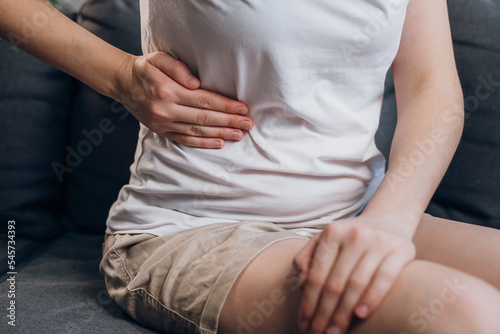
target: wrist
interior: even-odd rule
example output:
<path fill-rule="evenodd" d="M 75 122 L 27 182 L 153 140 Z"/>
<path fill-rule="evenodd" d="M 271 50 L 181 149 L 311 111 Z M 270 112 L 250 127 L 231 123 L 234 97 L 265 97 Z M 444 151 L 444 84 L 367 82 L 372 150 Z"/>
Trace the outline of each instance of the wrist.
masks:
<path fill-rule="evenodd" d="M 425 210 L 426 204 L 421 201 L 414 200 L 409 191 L 404 189 L 394 192 L 388 184 L 387 179 L 384 179 L 374 195 L 362 212 L 362 217 L 367 217 L 376 224 L 387 226 L 389 228 L 397 229 L 404 233 L 413 235 L 418 225 Z"/>
<path fill-rule="evenodd" d="M 132 82 L 133 69 L 137 56 L 130 54 L 124 54 L 120 60 L 115 63 L 120 64 L 114 69 L 112 73 L 109 77 L 110 79 L 107 86 L 107 93 L 104 94 L 120 102 L 128 95 L 131 90 Z"/>
<path fill-rule="evenodd" d="M 391 210 L 385 210 L 381 208 L 377 208 L 373 206 L 369 207 L 367 206 L 359 216 L 363 218 L 371 225 L 380 228 L 392 231 L 407 237 L 412 238 L 419 223 L 422 215 L 417 215 L 407 212 L 395 209 Z"/>

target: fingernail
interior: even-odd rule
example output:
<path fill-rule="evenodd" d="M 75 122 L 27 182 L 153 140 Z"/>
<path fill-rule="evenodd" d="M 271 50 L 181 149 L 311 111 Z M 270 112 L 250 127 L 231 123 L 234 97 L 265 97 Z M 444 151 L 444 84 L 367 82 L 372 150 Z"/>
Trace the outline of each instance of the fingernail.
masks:
<path fill-rule="evenodd" d="M 305 334 L 308 330 L 309 326 L 309 321 L 307 320 L 303 320 L 300 324 L 300 328 Z"/>
<path fill-rule="evenodd" d="M 248 121 L 242 121 L 240 125 L 241 128 L 245 130 L 251 130 L 252 126 L 252 124 Z"/>
<path fill-rule="evenodd" d="M 364 305 L 360 305 L 356 310 L 356 314 L 361 318 L 367 317 L 369 310 L 368 306 Z"/>
<path fill-rule="evenodd" d="M 214 148 L 218 148 L 219 149 L 223 147 L 223 146 L 222 142 L 218 142 L 220 141 L 216 142 L 214 145 Z"/>
<path fill-rule="evenodd" d="M 186 77 L 186 81 L 189 85 L 193 85 L 198 84 L 198 80 L 194 75 L 190 74 Z"/>
<path fill-rule="evenodd" d="M 242 107 L 237 107 L 236 109 L 236 113 L 244 115 L 249 111 L 246 108 Z"/>
<path fill-rule="evenodd" d="M 240 140 L 241 138 L 241 133 L 236 131 L 232 132 L 230 135 L 230 139 L 233 140 Z"/>
<path fill-rule="evenodd" d="M 341 332 L 340 328 L 336 326 L 331 326 L 333 327 L 329 327 L 326 332 L 328 334 L 340 334 Z"/>

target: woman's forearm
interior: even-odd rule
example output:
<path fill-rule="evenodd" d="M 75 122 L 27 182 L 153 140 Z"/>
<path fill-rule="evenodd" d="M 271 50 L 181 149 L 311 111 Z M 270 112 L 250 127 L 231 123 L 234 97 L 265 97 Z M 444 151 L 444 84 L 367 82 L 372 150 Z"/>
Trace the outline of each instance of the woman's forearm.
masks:
<path fill-rule="evenodd" d="M 398 121 L 391 149 L 388 169 L 385 177 L 375 195 L 362 213 L 386 216 L 388 221 L 401 221 L 400 225 L 404 230 L 413 234 L 420 219 L 449 165 L 458 145 L 461 136 L 463 125 L 463 99 L 457 77 L 449 81 L 436 78 L 422 85 L 418 92 L 411 96 L 406 96 L 398 100 Z"/>
<path fill-rule="evenodd" d="M 252 128 L 253 122 L 247 115 L 248 107 L 243 103 L 200 88 L 200 82 L 185 64 L 165 52 L 159 51 L 140 56 L 135 56 L 124 52 L 112 46 L 89 32 L 62 14 L 45 0 L 0 0 L 0 36 L 18 47 L 83 82 L 98 92 L 119 101 L 143 124 L 158 135 L 179 143 L 194 147 L 217 149 L 224 147 L 224 140 L 237 141 L 243 137 L 243 130 L 248 131 Z"/>
<path fill-rule="evenodd" d="M 129 59 L 132 59 L 130 55 L 112 46 L 89 32 L 65 16 L 45 0 L 0 0 L 0 36 L 13 44 L 51 65 L 65 72 L 88 85 L 103 95 L 116 98 L 116 91 L 115 76 L 120 66 Z"/>
<path fill-rule="evenodd" d="M 372 199 L 363 212 L 376 217 L 373 221 L 386 221 L 390 229 L 399 229 L 407 234 L 413 235 L 424 211 L 449 165 L 460 140 L 463 127 L 464 116 L 463 95 L 456 69 L 446 1 L 409 1 L 399 50 L 392 65 L 397 102 L 398 121 L 391 149 L 387 174 Z"/>

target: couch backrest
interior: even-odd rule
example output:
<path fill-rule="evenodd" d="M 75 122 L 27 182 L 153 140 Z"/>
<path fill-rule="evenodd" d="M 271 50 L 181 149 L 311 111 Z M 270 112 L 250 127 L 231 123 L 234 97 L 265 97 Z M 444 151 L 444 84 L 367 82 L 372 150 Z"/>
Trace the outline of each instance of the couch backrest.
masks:
<path fill-rule="evenodd" d="M 456 60 L 465 100 L 465 126 L 463 136 L 453 160 L 443 180 L 432 199 L 427 211 L 432 214 L 444 218 L 500 228 L 500 33 L 500 0 L 448 0 L 448 7 Z M 387 155 L 396 122 L 396 108 L 392 79 L 389 74 L 386 86 L 386 93 L 377 140 L 380 149 Z"/>
<path fill-rule="evenodd" d="M 0 196 L 0 210 L 1 232 L 7 233 L 7 221 L 15 220 L 15 235 L 46 239 L 58 234 L 61 230 L 60 222 L 61 210 L 64 206 L 64 184 L 58 180 L 51 166 L 52 162 L 62 159 L 65 144 L 69 135 L 68 126 L 69 114 L 76 85 L 76 81 L 64 73 L 31 56 L 15 46 L 19 41 L 11 34 L 13 45 L 5 40 L 0 40 Z M 73 20 L 75 15 L 68 14 Z"/>
<path fill-rule="evenodd" d="M 0 219 L 5 222 L 14 218 L 17 222 L 17 235 L 38 238 L 50 238 L 64 229 L 103 233 L 109 208 L 117 196 L 119 189 L 129 180 L 129 167 L 133 159 L 138 131 L 138 122 L 126 113 L 121 105 L 100 95 L 61 72 L 12 47 L 5 41 L 0 41 L 0 70 L 2 81 L 0 88 L 0 157 Z M 427 210 L 437 216 L 500 228 L 500 33 L 500 0 L 448 0 L 457 65 L 466 101 L 466 122 L 464 134 L 457 153 L 444 179 Z M 87 29 L 123 50 L 140 55 L 139 0 L 89 0 L 82 6 L 76 21 Z M 387 157 L 396 121 L 396 108 L 393 85 L 389 74 L 387 82 L 381 122 L 377 137 L 377 145 Z"/>
<path fill-rule="evenodd" d="M 97 93 L 85 85 L 79 83 L 77 87 L 69 124 L 70 134 L 68 145 L 82 160 L 66 175 L 65 194 L 66 203 L 62 222 L 64 226 L 70 229 L 96 233 L 104 233 L 106 219 L 110 207 L 115 200 L 122 185 L 128 183 L 130 175 L 129 167 L 132 163 L 138 137 L 139 123 L 122 105 Z M 137 55 L 141 54 L 140 22 L 139 15 L 139 0 L 90 0 L 83 4 L 78 14 L 77 23 L 111 44 L 127 52 Z"/>
<path fill-rule="evenodd" d="M 48 240 L 65 229 L 103 234 L 108 211 L 122 185 L 129 181 L 129 167 L 133 160 L 139 127 L 137 121 L 119 104 L 99 94 L 74 79 L 1 40 L 0 45 L 0 76 L 2 80 L 0 87 L 0 157 L 0 220 L 16 220 L 16 235 Z M 90 0 L 83 4 L 78 13 L 69 15 L 82 26 L 117 47 L 134 54 L 141 54 L 140 39 L 139 0 Z M 6 222 L 1 231 L 6 232 Z"/>

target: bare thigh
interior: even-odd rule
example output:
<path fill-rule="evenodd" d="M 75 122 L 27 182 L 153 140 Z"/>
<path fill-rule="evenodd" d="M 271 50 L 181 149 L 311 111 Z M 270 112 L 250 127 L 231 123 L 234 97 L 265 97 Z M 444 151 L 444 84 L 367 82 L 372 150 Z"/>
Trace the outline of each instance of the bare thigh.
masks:
<path fill-rule="evenodd" d="M 417 259 L 430 261 L 442 264 L 468 273 L 481 278 L 500 289 L 500 230 L 433 217 L 424 214 L 418 227 L 413 240 L 417 250 Z"/>
<path fill-rule="evenodd" d="M 483 281 L 465 273 L 437 264 L 425 261 L 415 261 L 406 266 L 391 291 L 374 313 L 366 320 L 358 322 L 349 330 L 349 334 L 393 334 L 422 332 L 429 333 L 483 333 L 500 333 L 500 325 L 493 310 L 500 308 L 500 294 L 495 288 Z M 222 311 L 219 321 L 219 334 L 300 334 L 297 317 L 302 291 L 298 285 L 297 277 L 293 270 L 292 261 L 295 255 L 305 244 L 308 240 L 300 239 L 287 239 L 276 243 L 268 247 L 253 260 L 242 273 L 231 290 Z"/>

